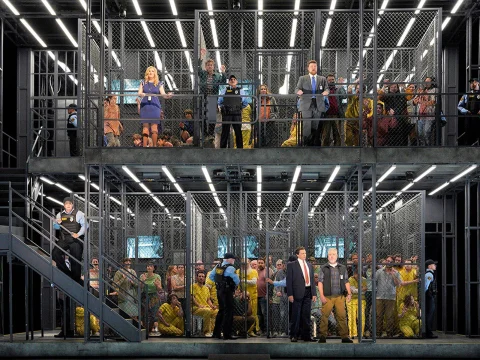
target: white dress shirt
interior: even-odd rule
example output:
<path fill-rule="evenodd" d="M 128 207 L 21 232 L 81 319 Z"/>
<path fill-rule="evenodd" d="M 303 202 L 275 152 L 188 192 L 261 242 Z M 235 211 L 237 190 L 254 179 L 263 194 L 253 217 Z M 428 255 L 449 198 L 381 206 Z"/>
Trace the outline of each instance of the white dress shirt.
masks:
<path fill-rule="evenodd" d="M 305 268 L 308 272 L 309 272 L 309 269 L 307 265 L 305 260 L 297 259 L 300 265 L 304 279 L 306 280 Z M 310 273 L 308 273 L 308 278 L 309 280 L 307 284 L 307 281 L 305 281 L 305 285 L 306 287 L 311 286 L 311 278 Z"/>

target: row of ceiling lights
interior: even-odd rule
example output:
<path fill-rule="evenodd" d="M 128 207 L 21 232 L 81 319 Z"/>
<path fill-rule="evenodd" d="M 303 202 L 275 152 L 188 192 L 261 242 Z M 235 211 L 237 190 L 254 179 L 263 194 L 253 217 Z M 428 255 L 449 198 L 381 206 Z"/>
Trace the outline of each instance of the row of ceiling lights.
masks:
<path fill-rule="evenodd" d="M 23 17 L 20 20 L 42 47 L 48 47 L 45 43 Z M 64 25 L 60 18 L 56 18 L 56 20 L 62 30 L 73 45 L 78 48 L 78 44 L 72 35 Z M 325 46 L 333 18 L 329 17 L 326 22 L 325 28 L 322 39 L 322 47 Z M 182 47 L 187 48 L 185 37 L 180 21 L 177 20 L 176 23 Z M 212 17 L 210 21 L 214 45 L 217 49 L 219 45 L 214 19 Z M 411 18 L 404 32 L 397 45 L 401 46 L 412 26 L 416 18 Z M 292 28 L 290 40 L 290 47 L 294 47 L 296 31 L 298 20 L 294 18 L 292 24 Z M 146 24 L 145 21 L 141 21 L 143 29 L 151 47 L 154 48 L 155 44 Z M 263 19 L 259 19 L 259 41 L 258 46 L 263 47 Z M 19 12 L 9 0 L 2 0 L 15 16 L 21 16 Z M 52 16 L 58 16 L 47 0 L 40 0 Z M 137 0 L 132 0 L 136 12 L 139 17 L 144 15 Z M 465 0 L 457 0 L 450 13 L 455 14 Z M 174 16 L 178 16 L 175 0 L 169 0 L 172 13 Z M 337 0 L 332 0 L 329 9 L 329 15 L 333 15 L 336 6 Z M 213 9 L 212 0 L 206 0 L 209 15 L 213 16 Z M 389 0 L 384 0 L 378 14 L 382 15 L 388 4 Z M 414 14 L 418 14 L 425 4 L 427 0 L 421 0 Z M 300 8 L 300 0 L 295 0 L 294 9 L 294 14 L 297 15 Z M 258 0 L 258 5 L 259 15 L 263 15 L 263 0 Z M 442 24 L 442 31 L 451 20 L 451 16 L 447 16 Z M 88 4 L 83 0 L 78 0 L 86 12 Z M 371 44 L 372 34 L 372 30 L 365 45 L 367 47 Z M 387 61 L 386 66 L 387 70 L 391 61 Z M 435 39 L 432 39 L 431 46 Z M 218 61 L 219 66 L 222 61 Z M 115 59 L 118 65 L 118 59 Z"/>
<path fill-rule="evenodd" d="M 156 203 L 162 207 L 169 218 L 173 218 L 171 212 L 159 198 L 153 194 L 149 188 L 143 183 L 138 178 L 127 166 L 122 166 L 122 168 L 128 176 L 144 190 Z M 222 205 L 207 168 L 202 165 L 202 171 L 211 191 L 219 211 L 225 222 L 225 227 L 228 228 L 228 221 L 226 213 Z M 281 211 L 280 216 L 273 229 L 276 230 L 284 214 L 292 204 L 292 199 L 301 171 L 301 166 L 298 165 L 295 170 L 285 206 Z M 401 190 L 396 193 L 394 197 L 384 203 L 376 212 L 378 213 L 396 200 L 403 193 L 430 173 L 436 169 L 436 165 L 432 165 Z M 322 191 L 316 200 L 308 215 L 312 219 L 316 210 L 341 168 L 338 164 L 334 169 Z M 262 204 L 261 198 L 262 184 L 262 170 L 261 166 L 257 166 L 257 220 L 259 224 L 259 229 L 262 229 L 263 223 L 260 215 Z M 451 179 L 429 193 L 429 195 L 433 195 L 446 187 L 450 184 L 460 179 L 478 167 L 475 163 Z M 162 166 L 162 170 L 181 195 L 186 199 L 185 193 L 172 174 L 167 167 Z M 73 193 L 70 189 L 58 182 L 55 182 L 41 175 L 40 179 L 45 183 L 56 186 L 69 194 Z M 392 165 L 378 180 L 375 186 L 378 187 L 395 169 L 397 165 Z M 60 205 L 64 204 L 56 199 L 41 193 L 49 200 Z M 113 196 L 108 196 L 111 200 L 122 207 L 122 202 Z M 96 190 L 100 190 L 98 185 L 90 181 L 90 185 Z M 363 199 L 372 192 L 373 186 L 364 194 Z M 348 211 L 352 212 L 359 202 L 358 200 Z M 134 217 L 136 215 L 127 207 L 127 213 Z M 76 197 L 85 202 L 85 199 L 74 193 Z M 178 219 L 185 227 L 185 222 L 178 217 L 173 217 Z M 79 175 L 79 178 L 86 182 L 84 175 Z M 91 204 L 90 205 L 98 210 L 97 205 Z M 115 219 L 114 215 L 110 215 L 110 218 Z"/>

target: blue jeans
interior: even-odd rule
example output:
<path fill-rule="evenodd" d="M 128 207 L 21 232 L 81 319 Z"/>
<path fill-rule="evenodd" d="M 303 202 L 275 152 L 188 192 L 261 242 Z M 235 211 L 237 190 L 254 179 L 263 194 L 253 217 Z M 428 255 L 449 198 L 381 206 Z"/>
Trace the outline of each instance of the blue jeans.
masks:
<path fill-rule="evenodd" d="M 419 145 L 428 146 L 429 146 L 431 142 L 432 128 L 434 123 L 434 119 L 421 119 L 417 121 L 418 135 L 418 139 Z"/>
<path fill-rule="evenodd" d="M 267 307 L 266 297 L 258 297 L 258 301 L 257 314 L 259 321 L 260 330 L 265 333 L 267 329 L 266 325 L 267 313 L 268 310 Z"/>

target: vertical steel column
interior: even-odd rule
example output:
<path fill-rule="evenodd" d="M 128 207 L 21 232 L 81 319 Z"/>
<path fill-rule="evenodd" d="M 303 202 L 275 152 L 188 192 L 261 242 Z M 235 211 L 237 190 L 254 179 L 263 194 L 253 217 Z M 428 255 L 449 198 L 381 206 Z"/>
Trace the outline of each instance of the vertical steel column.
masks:
<path fill-rule="evenodd" d="M 364 9 L 364 5 L 363 0 L 359 0 L 359 62 L 359 85 L 360 89 L 359 94 L 359 135 L 358 133 L 359 142 L 358 146 L 362 148 L 363 130 L 363 114 L 364 84 L 364 74 L 363 63 L 364 65 L 363 56 L 363 49 L 364 45 L 363 40 Z M 360 196 L 358 200 L 363 199 L 363 196 Z M 363 211 L 363 200 L 362 202 L 362 213 Z M 362 192 L 363 194 L 363 187 Z"/>
<path fill-rule="evenodd" d="M 361 248 L 363 244 L 363 221 L 364 217 L 363 200 L 363 177 L 362 164 L 358 164 L 357 190 L 358 192 L 358 228 L 357 251 L 361 266 L 361 255 L 362 253 Z M 358 317 L 359 327 L 361 330 L 361 290 L 360 290 L 358 294 L 358 299 L 360 311 L 358 312 L 359 316 Z M 359 268 L 360 273 L 359 288 L 361 289 L 362 278 L 361 277 L 361 272 Z M 348 243 L 344 239 L 345 245 Z M 361 342 L 361 334 L 359 338 Z M 375 341 L 375 338 L 372 339 Z M 344 252 L 347 253 L 347 251 Z"/>
<path fill-rule="evenodd" d="M 4 120 L 3 111 L 4 113 L 3 99 L 4 89 L 3 91 L 4 69 L 4 21 L 3 16 L 0 20 L 0 77 L 0 94 L 3 94 L 0 97 L 0 136 L 1 134 L 0 141 L 0 149 L 3 149 L 3 118 Z M 0 167 L 3 167 L 3 153 L 0 159 Z M 3 324 L 2 327 L 3 330 Z"/>
<path fill-rule="evenodd" d="M 465 182 L 465 204 L 464 211 L 465 209 L 464 225 L 465 247 L 465 335 L 470 337 L 471 333 L 471 312 L 470 314 L 471 306 L 471 290 L 470 288 L 471 284 L 470 261 L 471 257 L 470 248 L 470 181 L 468 178 Z"/>
<path fill-rule="evenodd" d="M 476 205 L 476 212 L 477 216 L 476 221 L 476 232 L 477 236 L 476 240 L 477 244 L 476 243 L 477 252 L 476 256 L 477 272 L 476 280 L 477 294 L 477 300 L 480 299 L 480 242 L 480 182 L 477 182 L 477 189 L 476 196 L 477 194 Z M 480 312 L 477 307 L 477 335 L 480 335 Z M 480 56 L 479 58 L 478 60 L 480 60 Z M 477 305 L 478 308 L 478 302 Z M 479 51 L 480 53 L 480 48 Z"/>
<path fill-rule="evenodd" d="M 187 314 L 185 314 L 185 328 L 187 337 L 191 337 L 191 324 L 192 320 L 191 309 L 192 309 L 191 304 L 191 278 L 190 273 L 191 275 L 192 237 L 192 195 L 190 191 L 188 191 L 186 201 L 186 264 L 185 281 L 186 287 L 185 291 L 186 301 L 186 306 Z"/>
<path fill-rule="evenodd" d="M 29 305 L 28 307 L 29 299 L 29 289 L 28 282 L 29 284 L 28 267 L 26 264 L 24 267 L 24 284 L 25 304 L 24 302 L 25 308 L 25 331 L 26 339 L 24 340 L 28 340 L 29 324 Z"/>
<path fill-rule="evenodd" d="M 82 77 L 83 71 L 83 67 L 84 61 L 82 61 L 82 51 L 84 50 L 82 46 L 83 44 L 82 37 L 83 37 L 82 33 L 83 29 L 82 23 L 82 19 L 78 19 L 77 24 L 77 44 L 78 42 L 77 58 L 79 59 L 77 63 L 77 73 L 78 89 L 82 89 L 83 85 Z M 82 124 L 83 128 L 82 147 L 84 149 L 86 148 L 88 136 L 87 125 L 85 115 L 83 115 L 83 120 L 84 120 Z M 77 107 L 82 109 L 82 91 L 77 91 Z M 88 73 L 87 69 L 84 73 L 86 79 Z M 89 63 L 88 62 L 87 58 L 85 54 L 85 63 Z M 84 89 L 87 89 L 86 85 Z"/>
<path fill-rule="evenodd" d="M 265 276 L 269 278 L 269 267 L 270 265 L 268 261 L 269 260 L 269 256 L 270 250 L 269 251 L 270 234 L 268 230 L 266 233 L 266 241 L 265 268 Z M 266 324 L 267 338 L 270 338 L 270 330 L 269 332 L 270 326 L 270 319 L 269 315 L 270 311 L 268 311 L 269 297 L 269 291 L 267 291 L 266 294 L 266 298 L 265 300 L 267 305 Z M 267 284 L 267 288 L 268 290 L 268 286 Z"/>
<path fill-rule="evenodd" d="M 199 51 L 200 21 L 199 10 L 195 10 L 194 32 L 195 36 L 194 35 L 193 56 L 192 65 L 195 64 L 193 67 L 194 68 L 193 93 L 195 97 L 194 106 L 193 110 L 195 115 L 194 114 L 194 119 L 198 120 L 194 122 L 194 130 L 193 139 L 194 145 L 196 148 L 199 144 L 199 140 L 203 141 L 203 137 L 201 140 L 201 135 L 203 135 L 202 126 L 203 128 L 204 118 L 203 103 L 199 107 L 199 102 L 198 73 L 198 69 L 201 65 L 198 64 L 198 60 L 200 57 Z"/>
<path fill-rule="evenodd" d="M 458 212 L 458 198 L 457 194 L 454 194 L 454 221 L 453 225 L 454 233 L 454 252 L 453 257 L 455 260 L 455 264 L 453 277 L 454 287 L 455 285 L 454 300 L 455 309 L 454 316 L 454 325 L 453 329 L 454 333 L 458 333 L 458 297 L 459 293 L 458 286 L 458 265 L 457 261 L 458 257 L 458 233 L 457 228 L 458 220 L 457 216 Z"/>
<path fill-rule="evenodd" d="M 85 203 L 84 211 L 85 209 L 85 223 L 86 227 L 84 237 L 83 259 L 84 273 L 84 292 L 83 296 L 84 310 L 84 341 L 87 342 L 89 338 L 89 312 L 88 299 L 89 271 L 84 271 L 89 269 L 88 265 L 88 261 L 90 250 L 89 241 L 90 243 L 88 226 L 90 221 L 90 178 L 91 169 L 89 165 L 86 165 L 84 172 L 85 181 L 84 186 L 85 200 L 84 205 Z"/>
<path fill-rule="evenodd" d="M 442 196 L 442 248 L 441 252 L 442 256 L 441 262 L 442 266 L 442 287 L 441 291 L 443 300 L 447 303 L 447 270 L 446 272 L 447 264 L 447 249 L 446 226 L 446 195 L 445 192 Z M 444 334 L 446 332 L 447 316 L 447 306 L 442 306 L 442 320 Z M 450 308 L 454 312 L 457 310 L 453 306 Z"/>
<path fill-rule="evenodd" d="M 98 278 L 100 279 L 99 284 L 100 314 L 99 312 L 100 332 L 100 342 L 103 342 L 104 338 L 104 333 L 103 312 L 105 300 L 104 281 L 104 258 L 105 254 L 104 247 L 104 237 L 105 233 L 104 229 L 106 221 L 104 222 L 105 211 L 104 206 L 104 192 L 105 188 L 104 175 L 104 165 L 102 164 L 98 166 L 99 186 L 99 207 L 98 211 L 99 215 L 98 221 L 99 233 L 99 254 L 98 258 L 99 262 L 99 271 Z"/>
<path fill-rule="evenodd" d="M 321 26 L 321 13 L 323 13 L 319 10 L 315 10 L 315 21 L 314 30 L 315 28 L 314 37 L 314 58 L 320 66 L 320 69 L 322 69 L 323 65 L 321 61 L 321 41 L 322 37 Z"/>
<path fill-rule="evenodd" d="M 421 215 L 421 244 L 420 248 L 421 250 L 420 259 L 421 257 L 420 264 L 421 264 L 420 269 L 420 295 L 419 293 L 421 306 L 420 305 L 421 313 L 421 327 L 422 325 L 421 333 L 426 333 L 426 311 L 425 291 L 424 275 L 425 273 L 425 213 L 425 208 L 426 192 L 422 190 Z"/>
<path fill-rule="evenodd" d="M 33 270 L 30 268 L 28 269 L 29 273 L 29 280 L 30 278 L 29 285 L 30 298 L 29 305 L 29 310 L 31 315 L 30 328 L 30 339 L 34 341 L 34 321 L 33 300 L 33 274 L 34 276 Z M 42 305 L 40 301 L 40 309 Z M 40 294 L 41 298 L 42 294 Z"/>
<path fill-rule="evenodd" d="M 99 51 L 100 55 L 99 60 L 99 85 L 98 104 L 97 106 L 100 111 L 97 110 L 97 120 L 98 142 L 96 147 L 102 147 L 103 143 L 103 139 L 104 133 L 103 129 L 104 119 L 103 103 L 104 95 L 104 86 L 103 82 L 105 77 L 105 43 L 104 39 L 105 23 L 105 5 L 106 1 L 100 1 L 100 22 L 101 30 L 99 44 Z M 101 197 L 102 193 L 99 193 L 100 198 Z M 101 268 L 100 262 L 98 267 Z M 111 85 L 107 85 L 109 89 Z M 100 325 L 100 326 L 102 331 L 102 325 Z M 110 42 L 111 46 L 114 45 Z M 103 167 L 102 169 L 102 175 L 103 173 Z M 100 223 L 99 226 L 101 231 Z M 89 91 L 87 88 L 87 93 Z M 102 216 L 100 214 L 100 219 Z"/>
<path fill-rule="evenodd" d="M 378 30 L 377 26 L 378 12 L 378 0 L 373 0 L 373 30 L 374 28 L 373 37 L 373 90 L 373 125 L 373 147 L 377 147 L 377 127 L 378 117 L 376 109 L 377 109 L 378 91 L 379 84 L 377 83 L 378 75 L 378 56 L 377 52 L 378 42 L 378 38 L 377 34 Z M 370 36 L 371 34 L 367 35 Z M 362 55 L 363 58 L 363 52 Z"/>
<path fill-rule="evenodd" d="M 442 47 L 442 10 L 440 7 L 437 14 L 437 65 L 436 84 L 438 89 L 442 92 L 442 54 L 443 56 Z M 438 95 L 436 101 L 435 119 L 436 129 L 436 142 L 437 146 L 441 146 L 441 135 L 442 131 L 440 119 L 441 114 L 442 110 L 442 96 Z"/>
<path fill-rule="evenodd" d="M 371 210 L 372 218 L 371 222 L 372 232 L 371 240 L 372 252 L 372 279 L 371 277 L 372 285 L 372 294 L 376 294 L 375 272 L 376 270 L 376 181 L 376 164 L 372 164 L 372 201 Z M 362 300 L 362 293 L 361 288 L 359 285 L 358 300 L 359 305 L 358 314 L 358 328 L 362 330 L 362 323 L 363 313 L 361 304 Z M 359 246 L 358 257 L 360 264 L 358 267 L 360 281 L 361 282 L 363 265 L 362 260 L 363 256 L 362 251 L 362 245 Z M 373 320 L 376 316 L 375 296 L 372 295 L 371 314 Z M 372 340 L 368 340 L 368 342 L 376 342 L 376 323 L 372 328 Z M 359 331 L 359 342 L 367 342 L 367 340 L 362 338 L 362 331 Z M 364 322 L 368 322 L 367 317 Z M 363 208 L 363 200 L 362 202 L 362 210 Z M 361 239 L 363 242 L 363 235 Z M 361 198 L 363 199 L 363 194 Z M 362 225 L 363 221 L 361 221 Z"/>
<path fill-rule="evenodd" d="M 12 285 L 13 280 L 12 271 L 13 271 L 12 266 L 12 251 L 11 253 L 13 239 L 12 232 L 12 226 L 13 222 L 12 213 L 13 209 L 12 208 L 13 204 L 12 199 L 12 191 L 11 182 L 8 183 L 9 187 L 9 249 L 7 257 L 7 260 L 9 264 L 9 322 L 10 342 L 13 342 L 13 283 Z"/>
<path fill-rule="evenodd" d="M 472 19 L 471 15 L 467 17 L 466 26 L 466 48 L 465 46 L 466 54 L 466 77 L 467 89 L 469 88 L 468 85 L 468 81 L 472 76 L 471 65 L 472 59 L 472 55 L 471 51 L 472 47 Z"/>
<path fill-rule="evenodd" d="M 310 193 L 308 192 L 304 192 L 302 193 L 303 199 L 303 227 L 304 241 L 304 245 L 305 249 L 308 249 L 309 232 L 308 223 L 309 219 L 308 212 L 309 214 Z M 292 201 L 293 203 L 293 198 Z"/>

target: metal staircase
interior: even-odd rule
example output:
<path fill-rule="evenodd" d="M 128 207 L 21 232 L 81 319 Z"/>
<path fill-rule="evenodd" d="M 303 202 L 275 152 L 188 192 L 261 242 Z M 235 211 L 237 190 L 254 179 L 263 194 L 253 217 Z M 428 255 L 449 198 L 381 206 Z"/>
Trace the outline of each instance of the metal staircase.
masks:
<path fill-rule="evenodd" d="M 11 232 L 6 236 L 0 236 L 0 252 L 11 252 L 11 255 L 17 258 L 34 271 L 50 282 L 51 286 L 57 288 L 68 296 L 79 305 L 98 318 L 106 325 L 125 340 L 131 342 L 140 342 L 147 338 L 147 332 L 139 322 L 125 318 L 119 313 L 118 308 L 113 308 L 106 297 L 101 292 L 98 297 L 88 290 L 88 286 L 82 286 L 56 267 L 51 255 L 51 251 L 47 252 L 28 238 L 24 238 Z M 50 250 L 57 246 L 55 242 L 56 238 L 51 230 L 40 229 L 24 219 L 13 210 L 10 205 L 9 213 L 10 225 L 15 221 L 23 223 L 26 229 L 35 233 L 43 239 L 49 242 Z M 54 217 L 49 212 L 31 199 L 25 197 L 10 187 L 10 200 L 14 197 L 19 197 L 31 206 L 35 206 L 39 212 L 48 217 L 53 225 Z M 122 267 L 103 255 L 102 258 L 107 264 L 115 264 L 119 270 Z M 101 277 L 95 281 L 105 282 L 104 288 L 108 287 L 106 280 Z M 141 282 L 137 277 L 137 283 L 139 288 L 143 287 Z M 89 277 L 88 272 L 84 272 L 85 280 Z M 71 261 L 83 261 L 71 257 Z"/>

